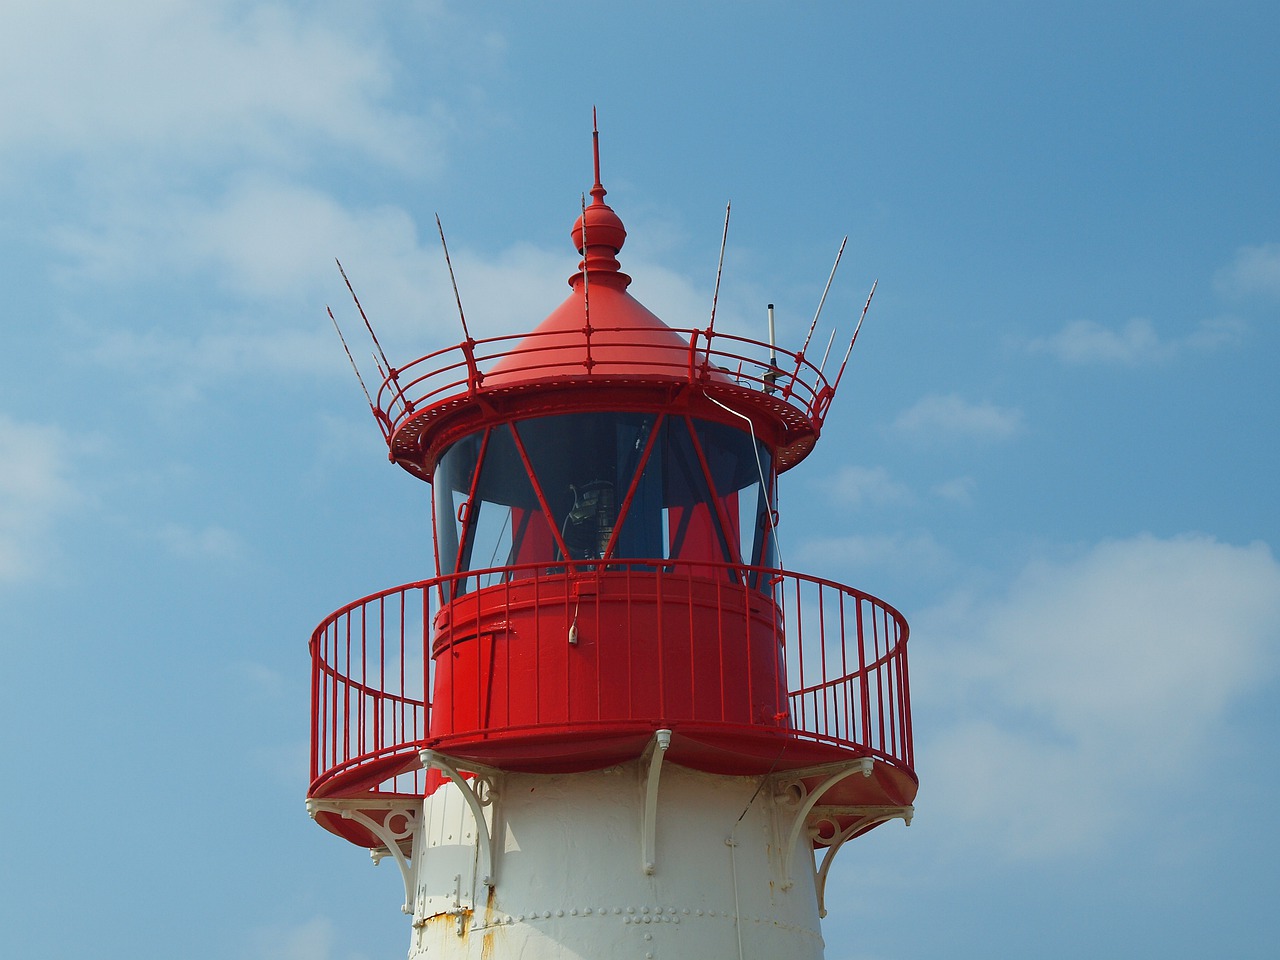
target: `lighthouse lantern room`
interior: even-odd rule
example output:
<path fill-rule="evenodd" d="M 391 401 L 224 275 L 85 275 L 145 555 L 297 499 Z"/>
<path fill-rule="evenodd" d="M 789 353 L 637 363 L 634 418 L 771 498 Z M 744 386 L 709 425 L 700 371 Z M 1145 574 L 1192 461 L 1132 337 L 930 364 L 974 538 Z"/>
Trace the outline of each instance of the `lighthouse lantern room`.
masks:
<path fill-rule="evenodd" d="M 830 382 L 804 354 L 714 330 L 671 328 L 631 296 L 618 260 L 627 232 L 604 198 L 596 139 L 594 185 L 570 236 L 582 259 L 566 300 L 526 336 L 473 339 L 463 318 L 464 341 L 399 367 L 386 363 L 381 388 L 369 401 L 395 463 L 431 485 L 435 576 L 351 602 L 326 618 L 312 635 L 312 752 L 308 810 L 325 829 L 399 866 L 412 925 L 410 958 L 822 958 L 827 872 L 843 843 L 891 819 L 910 821 L 915 793 L 904 618 L 893 607 L 852 587 L 783 569 L 778 558 L 777 480 L 814 448 L 844 368 Z"/>

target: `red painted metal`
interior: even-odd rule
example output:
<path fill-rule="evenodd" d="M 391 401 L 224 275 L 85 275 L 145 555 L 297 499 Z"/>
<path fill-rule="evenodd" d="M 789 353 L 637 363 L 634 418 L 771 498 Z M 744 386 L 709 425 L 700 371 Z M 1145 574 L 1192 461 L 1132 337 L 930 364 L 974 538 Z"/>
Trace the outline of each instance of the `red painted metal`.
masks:
<path fill-rule="evenodd" d="M 463 463 L 461 440 L 480 444 L 472 474 L 437 485 L 433 508 L 451 544 L 435 543 L 437 576 L 356 600 L 327 617 L 313 633 L 311 798 L 418 798 L 435 787 L 417 761 L 420 749 L 435 749 L 465 764 L 528 772 L 577 772 L 638 758 L 659 728 L 673 731 L 668 760 L 696 769 L 730 775 L 761 775 L 868 757 L 878 760 L 868 776 L 845 778 L 824 803 L 906 805 L 915 798 L 905 620 L 894 608 L 852 587 L 767 566 L 749 566 L 740 533 L 750 521 L 739 493 L 765 487 L 759 511 L 771 512 L 776 475 L 802 461 L 818 439 L 836 388 L 803 355 L 718 331 L 670 328 L 631 296 L 617 258 L 627 230 L 604 199 L 597 153 L 592 199 L 570 231 L 582 259 L 568 298 L 532 332 L 519 337 L 472 338 L 389 371 L 372 406 L 393 461 L 428 482 L 442 465 Z M 560 433 L 528 446 L 521 432 L 535 418 L 581 413 L 654 416 L 634 476 L 586 476 L 570 487 L 560 466 L 580 456 L 581 446 L 553 457 Z M 643 505 L 650 525 L 661 512 L 671 532 L 665 558 L 616 556 L 659 430 L 665 424 L 682 424 L 706 493 L 690 501 L 689 491 Z M 574 560 L 562 507 L 569 489 L 574 524 L 583 480 L 622 494 L 620 511 L 598 526 L 601 559 Z M 506 566 L 470 571 L 458 547 L 486 502 L 509 512 L 513 546 Z M 718 490 L 708 450 L 698 436 L 698 422 L 731 427 L 757 458 L 755 487 L 732 473 Z M 489 440 L 507 447 L 505 465 L 523 468 L 525 496 L 481 491 Z M 318 820 L 351 841 L 373 846 L 374 837 L 353 821 L 323 811 Z M 536 518 L 537 529 L 514 547 L 516 524 Z M 538 476 L 537 463 L 558 476 L 558 486 Z M 769 457 L 765 468 L 742 420 Z"/>
<path fill-rule="evenodd" d="M 578 562 L 548 574 L 545 567 L 503 568 L 432 578 L 372 595 L 339 609 L 318 626 L 311 640 L 314 707 L 311 796 L 320 797 L 413 793 L 423 788 L 415 754 L 426 746 L 469 761 L 506 769 L 549 772 L 599 768 L 639 755 L 657 728 L 675 731 L 669 758 L 692 768 L 742 775 L 803 767 L 859 756 L 878 757 L 877 775 L 860 782 L 864 802 L 909 803 L 915 791 L 906 666 L 907 623 L 898 611 L 872 596 L 831 581 L 778 570 L 717 565 L 723 577 L 703 577 L 708 563 L 656 562 L 612 565 Z M 753 569 L 774 581 L 777 600 L 741 585 Z M 438 602 L 442 583 L 458 591 L 466 579 L 471 587 L 450 605 Z M 568 636 L 576 618 L 577 644 Z"/>

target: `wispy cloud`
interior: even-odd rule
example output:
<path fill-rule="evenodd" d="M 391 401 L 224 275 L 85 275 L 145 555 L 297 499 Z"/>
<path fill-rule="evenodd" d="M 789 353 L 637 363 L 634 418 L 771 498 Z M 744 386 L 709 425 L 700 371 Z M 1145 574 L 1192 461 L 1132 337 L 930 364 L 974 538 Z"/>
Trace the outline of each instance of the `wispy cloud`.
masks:
<path fill-rule="evenodd" d="M 957 603 L 917 618 L 913 692 L 922 703 L 948 704 L 954 723 L 921 745 L 921 766 L 930 768 L 931 807 L 956 820 L 950 835 L 997 847 L 1012 857 L 1061 856 L 1104 842 L 1136 811 L 1156 802 L 1161 789 L 1182 774 L 1189 762 L 1221 740 L 1230 708 L 1275 672 L 1275 646 L 1280 639 L 1280 565 L 1262 543 L 1239 548 L 1203 536 L 1164 540 L 1145 536 L 1100 544 L 1072 561 L 1033 563 L 1001 597 Z"/>
<path fill-rule="evenodd" d="M 0 118 L 0 138 L 10 156 L 23 149 L 95 156 L 95 162 L 128 154 L 137 162 L 160 154 L 205 162 L 256 154 L 284 163 L 297 163 L 299 143 L 333 144 L 399 167 L 430 162 L 430 137 L 424 120 L 390 109 L 385 102 L 393 88 L 392 59 L 368 37 L 278 5 L 182 0 L 140 0 L 117 4 L 78 3 L 47 4 L 32 0 L 9 0 L 0 14 L 0 89 L 7 107 Z"/>
<path fill-rule="evenodd" d="M 905 485 L 893 479 L 887 470 L 881 467 L 844 466 L 833 475 L 816 481 L 817 485 L 844 508 L 883 505 L 910 499 L 910 491 Z"/>
<path fill-rule="evenodd" d="M 80 502 L 81 495 L 72 484 L 65 452 L 72 448 L 64 432 L 59 427 L 21 422 L 0 412 L 0 571 L 0 583 L 25 579 L 36 574 L 50 555 L 49 530 L 56 518 Z"/>
<path fill-rule="evenodd" d="M 1007 439 L 1017 434 L 1022 428 L 1022 413 L 1017 409 L 998 406 L 989 402 L 970 402 L 954 394 L 933 394 L 924 397 L 896 417 L 892 427 L 899 432 L 917 439 L 953 441 L 958 440 L 996 441 Z"/>
<path fill-rule="evenodd" d="M 173 523 L 164 525 L 157 533 L 157 538 L 171 554 L 180 559 L 200 561 L 208 560 L 221 561 L 233 561 L 242 557 L 245 549 L 242 537 L 218 525 L 209 525 L 197 528 Z"/>
<path fill-rule="evenodd" d="M 1052 336 L 1031 340 L 1027 346 L 1032 352 L 1049 354 L 1067 365 L 1110 364 L 1130 366 L 1166 361 L 1186 351 L 1205 350 L 1236 342 L 1240 339 L 1242 324 L 1231 318 L 1224 317 L 1203 321 L 1191 334 L 1178 338 L 1161 338 L 1151 320 L 1144 318 L 1133 318 L 1118 328 L 1111 328 L 1090 320 L 1071 321 Z"/>
<path fill-rule="evenodd" d="M 1240 299 L 1255 296 L 1280 300 L 1280 243 L 1271 242 L 1253 246 L 1242 246 L 1237 250 L 1232 263 L 1218 271 L 1214 279 L 1215 289 L 1223 296 L 1234 299 Z"/>
<path fill-rule="evenodd" d="M 919 574 L 939 571 L 949 567 L 951 557 L 948 551 L 928 535 L 893 534 L 889 535 L 859 535 L 813 538 L 800 542 L 795 556 L 787 555 L 786 560 L 797 568 L 833 575 L 841 579 L 851 579 L 857 571 L 890 571 Z"/>

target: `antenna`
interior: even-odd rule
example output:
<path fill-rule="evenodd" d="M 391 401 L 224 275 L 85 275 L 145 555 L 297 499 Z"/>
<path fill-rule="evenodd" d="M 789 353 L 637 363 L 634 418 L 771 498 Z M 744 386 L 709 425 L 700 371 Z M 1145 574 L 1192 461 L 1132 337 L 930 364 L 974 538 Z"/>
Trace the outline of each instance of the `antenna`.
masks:
<path fill-rule="evenodd" d="M 710 335 L 714 328 L 719 289 L 726 246 L 731 206 L 729 201 L 726 205 L 726 212 L 716 276 L 710 322 L 708 328 L 708 340 L 710 340 Z"/>
<path fill-rule="evenodd" d="M 348 346 L 331 309 L 326 304 L 326 309 L 335 329 L 339 337 L 352 368 L 358 380 L 371 409 L 376 409 L 374 404 L 356 364 L 355 363 Z"/>
<path fill-rule="evenodd" d="M 867 313 L 878 282 L 878 277 L 873 284 L 857 324 L 838 373 L 835 382 L 832 386 L 833 391 L 837 388 L 842 377 L 854 344 L 863 321 Z"/>
<path fill-rule="evenodd" d="M 392 365 L 388 361 L 385 354 L 364 310 L 340 262 L 335 258 L 341 275 L 349 290 L 368 331 L 382 359 L 382 363 L 388 371 L 392 369 Z"/>
<path fill-rule="evenodd" d="M 768 333 L 770 353 L 770 363 L 769 368 L 763 376 L 764 388 L 766 393 L 772 394 L 776 387 L 776 382 L 781 373 L 777 364 L 774 308 L 774 304 L 770 303 L 767 307 L 768 313 Z"/>
<path fill-rule="evenodd" d="M 439 214 L 437 213 L 435 217 L 453 289 L 464 334 L 468 342 L 472 339 L 467 326 L 454 273 L 451 262 Z"/>
<path fill-rule="evenodd" d="M 821 376 L 823 370 L 836 334 L 837 330 L 833 328 L 825 351 L 824 352 L 822 360 L 818 368 L 818 371 Z"/>
<path fill-rule="evenodd" d="M 599 138 L 596 109 L 595 104 L 593 106 L 593 152 L 594 174 L 594 185 L 601 186 L 600 173 Z"/>
<path fill-rule="evenodd" d="M 802 355 L 809 345 L 810 339 L 815 329 L 823 306 L 830 287 L 833 280 L 848 239 L 847 234 L 843 239 L 837 254 L 827 282 L 821 297 L 810 327 L 800 351 Z"/>

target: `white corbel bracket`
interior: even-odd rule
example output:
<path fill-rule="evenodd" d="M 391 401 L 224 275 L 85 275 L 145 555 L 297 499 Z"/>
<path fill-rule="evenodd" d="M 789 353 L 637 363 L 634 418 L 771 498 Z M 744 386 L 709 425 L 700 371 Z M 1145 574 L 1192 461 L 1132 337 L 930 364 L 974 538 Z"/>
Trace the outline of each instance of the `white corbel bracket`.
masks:
<path fill-rule="evenodd" d="M 486 864 L 487 872 L 481 880 L 484 885 L 491 888 L 496 886 L 496 856 L 483 808 L 496 797 L 496 771 L 468 766 L 467 771 L 476 774 L 475 784 L 485 786 L 486 798 L 481 798 L 472 782 L 463 777 L 454 760 L 431 750 L 421 750 L 420 756 L 423 767 L 427 769 L 438 769 L 457 786 L 473 815 L 480 847 L 481 862 Z"/>
<path fill-rule="evenodd" d="M 645 875 L 653 875 L 656 869 L 656 811 L 658 790 L 662 766 L 666 751 L 670 747 L 672 732 L 669 728 L 656 731 L 654 737 L 641 760 L 642 787 L 644 795 L 644 804 L 642 828 L 642 868 Z"/>
<path fill-rule="evenodd" d="M 801 803 L 794 817 L 789 834 L 783 846 L 783 878 L 782 889 L 789 889 L 794 883 L 790 867 L 792 857 L 800 835 L 804 830 L 809 814 L 822 797 L 836 784 L 857 773 L 870 778 L 874 767 L 874 758 L 862 757 L 849 761 L 816 768 L 788 771 L 785 777 L 787 784 L 799 784 L 804 790 L 802 778 L 830 771 L 829 776 L 819 784 L 817 788 L 802 796 Z"/>
<path fill-rule="evenodd" d="M 818 834 L 814 835 L 815 842 L 827 848 L 820 867 L 815 864 L 815 883 L 820 919 L 828 915 L 825 906 L 825 887 L 830 866 L 838 852 L 846 841 L 876 825 L 895 819 L 901 819 L 910 827 L 914 812 L 913 806 L 869 806 L 856 807 L 832 807 L 828 818 L 851 816 L 855 818 L 846 828 L 837 832 L 828 838 Z"/>
<path fill-rule="evenodd" d="M 403 912 L 412 914 L 413 882 L 411 866 L 400 844 L 411 837 L 421 815 L 421 800 L 359 798 L 361 799 L 331 800 L 308 798 L 306 802 L 307 811 L 313 819 L 320 813 L 330 813 L 361 824 L 382 842 L 382 847 L 370 848 L 371 857 L 375 866 L 388 854 L 393 857 L 400 871 L 405 889 L 405 901 L 402 907 Z M 380 822 L 372 818 L 366 811 L 387 811 Z M 395 819 L 402 819 L 403 826 L 398 830 L 392 830 L 391 825 Z"/>

